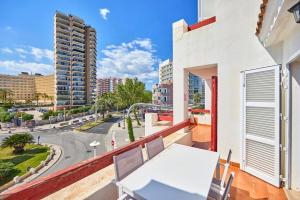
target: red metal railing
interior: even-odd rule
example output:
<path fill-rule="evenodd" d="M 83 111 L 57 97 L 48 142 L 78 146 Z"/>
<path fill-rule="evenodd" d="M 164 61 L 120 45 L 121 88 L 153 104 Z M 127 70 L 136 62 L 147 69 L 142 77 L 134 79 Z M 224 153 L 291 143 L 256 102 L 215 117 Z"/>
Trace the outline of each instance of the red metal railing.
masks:
<path fill-rule="evenodd" d="M 188 31 L 191 31 L 199 28 L 210 24 L 216 22 L 216 18 L 215 16 L 210 18 L 209 18 L 199 22 L 188 27 Z"/>
<path fill-rule="evenodd" d="M 189 111 L 195 114 L 204 113 L 202 114 L 209 113 L 210 113 L 210 110 L 202 109 L 189 109 Z"/>
<path fill-rule="evenodd" d="M 151 141 L 161 136 L 165 137 L 181 129 L 191 125 L 190 120 L 186 120 L 171 127 L 158 132 L 154 134 L 137 141 L 131 143 L 126 146 L 118 148 L 112 151 L 103 154 L 95 158 L 90 159 L 86 160 L 62 170 L 56 172 L 45 177 L 40 178 L 29 183 L 24 184 L 11 190 L 6 190 L 0 198 L 12 200 L 19 199 L 25 200 L 29 199 L 34 200 L 43 198 L 57 191 L 70 185 L 75 182 L 80 180 L 112 164 L 113 162 L 113 156 L 117 155 L 139 146 Z"/>

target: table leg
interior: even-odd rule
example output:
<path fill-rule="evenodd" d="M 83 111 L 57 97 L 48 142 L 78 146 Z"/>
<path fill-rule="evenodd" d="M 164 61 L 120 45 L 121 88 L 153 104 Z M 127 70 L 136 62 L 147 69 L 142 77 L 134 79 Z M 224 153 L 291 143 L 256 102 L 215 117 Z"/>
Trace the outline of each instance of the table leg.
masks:
<path fill-rule="evenodd" d="M 217 164 L 216 171 L 216 178 L 219 179 L 220 179 L 220 161 L 219 159 Z"/>

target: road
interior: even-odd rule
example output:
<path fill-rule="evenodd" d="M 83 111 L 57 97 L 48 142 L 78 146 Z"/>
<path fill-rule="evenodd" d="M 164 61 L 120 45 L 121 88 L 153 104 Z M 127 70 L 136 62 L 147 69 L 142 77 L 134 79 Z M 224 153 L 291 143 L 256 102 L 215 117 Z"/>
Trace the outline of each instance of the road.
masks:
<path fill-rule="evenodd" d="M 43 143 L 55 144 L 62 147 L 62 155 L 60 159 L 57 163 L 44 173 L 40 176 L 44 176 L 65 168 L 72 165 L 89 158 L 93 157 L 93 150 L 89 145 L 92 141 L 96 140 L 100 142 L 100 144 L 97 148 L 97 156 L 107 151 L 105 141 L 105 136 L 107 135 L 109 128 L 120 119 L 115 117 L 104 123 L 100 125 L 89 130 L 89 132 L 73 132 L 72 128 L 58 129 L 53 129 L 41 132 L 35 132 L 31 133 L 34 137 L 36 141 L 38 136 L 40 135 L 40 142 Z M 2 141 L 4 137 L 8 136 L 8 134 L 0 134 L 0 141 Z"/>

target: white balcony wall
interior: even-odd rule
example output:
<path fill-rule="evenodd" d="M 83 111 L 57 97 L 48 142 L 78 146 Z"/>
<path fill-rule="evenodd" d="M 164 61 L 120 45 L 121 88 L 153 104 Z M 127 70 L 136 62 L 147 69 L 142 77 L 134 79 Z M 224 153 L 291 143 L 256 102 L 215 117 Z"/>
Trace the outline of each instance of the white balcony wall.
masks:
<path fill-rule="evenodd" d="M 206 68 L 210 65 L 216 64 L 218 68 L 217 72 L 218 78 L 218 150 L 221 154 L 222 159 L 226 157 L 229 147 L 233 152 L 232 160 L 235 162 L 240 162 L 240 92 L 240 83 L 239 76 L 241 71 L 248 69 L 266 66 L 275 64 L 274 60 L 261 44 L 255 35 L 255 30 L 260 3 L 259 1 L 246 1 L 241 4 L 239 0 L 226 1 L 226 2 L 218 0 L 216 3 L 216 22 L 192 31 L 188 32 L 186 23 L 183 20 L 173 23 L 173 45 L 174 87 L 179 89 L 174 90 L 174 124 L 186 118 L 185 110 L 188 108 L 181 102 L 187 90 L 183 90 L 184 81 L 183 68 L 188 69 L 193 67 Z"/>

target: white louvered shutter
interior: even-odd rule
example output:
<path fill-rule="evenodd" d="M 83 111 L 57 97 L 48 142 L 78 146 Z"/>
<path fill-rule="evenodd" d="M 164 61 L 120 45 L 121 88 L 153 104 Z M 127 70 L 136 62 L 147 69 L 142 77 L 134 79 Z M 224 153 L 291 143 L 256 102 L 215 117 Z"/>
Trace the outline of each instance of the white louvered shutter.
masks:
<path fill-rule="evenodd" d="M 280 66 L 272 66 L 268 67 L 246 71 L 242 73 L 242 105 L 242 128 L 241 126 L 242 134 L 242 169 L 255 176 L 278 187 L 280 183 L 280 104 Z"/>

